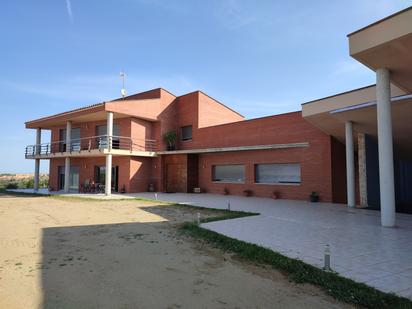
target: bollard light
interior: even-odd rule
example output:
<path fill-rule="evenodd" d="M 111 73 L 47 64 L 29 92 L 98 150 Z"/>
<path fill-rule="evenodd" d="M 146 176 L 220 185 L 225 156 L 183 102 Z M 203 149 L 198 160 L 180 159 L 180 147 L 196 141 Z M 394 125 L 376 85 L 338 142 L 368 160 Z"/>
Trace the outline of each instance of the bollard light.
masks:
<path fill-rule="evenodd" d="M 158 200 L 158 196 L 156 192 L 155 195 L 155 200 Z"/>
<path fill-rule="evenodd" d="M 332 271 L 330 264 L 330 256 L 331 254 L 330 247 L 328 244 L 325 246 L 324 253 L 324 265 L 323 270 L 328 271 Z"/>

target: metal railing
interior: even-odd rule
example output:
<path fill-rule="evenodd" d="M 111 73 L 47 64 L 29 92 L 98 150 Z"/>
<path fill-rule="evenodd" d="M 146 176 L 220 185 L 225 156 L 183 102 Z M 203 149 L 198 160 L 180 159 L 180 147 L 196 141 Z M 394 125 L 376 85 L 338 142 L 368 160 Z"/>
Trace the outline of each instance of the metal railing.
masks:
<path fill-rule="evenodd" d="M 38 156 L 47 156 L 52 154 L 68 152 L 72 153 L 85 151 L 110 149 L 108 150 L 116 149 L 132 151 L 145 151 L 152 152 L 156 151 L 156 141 L 149 139 L 133 139 L 129 137 L 115 136 L 102 135 L 98 136 L 93 136 L 76 139 L 72 139 L 70 143 L 66 143 L 66 141 L 57 141 L 49 143 L 44 143 L 36 145 L 30 145 L 25 148 L 25 156 L 26 158 Z"/>

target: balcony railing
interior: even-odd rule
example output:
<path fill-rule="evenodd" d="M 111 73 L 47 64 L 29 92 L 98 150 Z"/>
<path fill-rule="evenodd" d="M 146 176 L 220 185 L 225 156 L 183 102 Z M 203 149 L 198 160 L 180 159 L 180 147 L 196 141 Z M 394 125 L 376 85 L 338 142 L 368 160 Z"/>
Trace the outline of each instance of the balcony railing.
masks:
<path fill-rule="evenodd" d="M 156 151 L 156 141 L 148 139 L 133 139 L 129 137 L 101 135 L 99 136 L 94 136 L 76 139 L 72 139 L 69 144 L 64 141 L 59 141 L 48 143 L 44 143 L 36 145 L 30 145 L 25 148 L 25 157 L 46 156 L 58 153 L 70 152 L 71 153 L 76 152 L 96 150 L 102 151 L 106 149 L 110 150 L 115 149 L 132 151 L 139 151 L 152 152 Z"/>

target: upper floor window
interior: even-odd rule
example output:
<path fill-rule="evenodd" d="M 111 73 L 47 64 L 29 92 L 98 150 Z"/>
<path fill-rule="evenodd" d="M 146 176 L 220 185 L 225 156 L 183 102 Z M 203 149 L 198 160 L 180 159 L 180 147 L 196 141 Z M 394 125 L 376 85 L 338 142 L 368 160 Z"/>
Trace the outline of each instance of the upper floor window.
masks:
<path fill-rule="evenodd" d="M 301 167 L 299 163 L 292 163 L 288 164 L 255 164 L 255 182 L 258 183 L 277 184 L 275 183 L 294 184 L 301 184 Z"/>
<path fill-rule="evenodd" d="M 72 128 L 71 131 L 71 149 L 67 151 L 79 151 L 80 149 L 81 144 L 80 135 L 80 128 Z M 59 134 L 59 151 L 62 152 L 66 151 L 66 129 L 60 129 Z"/>
<path fill-rule="evenodd" d="M 192 125 L 188 125 L 190 126 L 185 126 L 181 127 L 181 140 L 184 141 L 192 140 Z"/>
<path fill-rule="evenodd" d="M 101 148 L 106 148 L 108 147 L 107 136 L 106 138 L 107 132 L 107 125 L 99 125 L 97 126 L 96 127 L 96 131 L 98 147 Z M 112 148 L 117 149 L 121 148 L 120 147 L 120 137 L 119 139 L 120 132 L 120 128 L 118 124 L 114 124 L 113 127 Z"/>

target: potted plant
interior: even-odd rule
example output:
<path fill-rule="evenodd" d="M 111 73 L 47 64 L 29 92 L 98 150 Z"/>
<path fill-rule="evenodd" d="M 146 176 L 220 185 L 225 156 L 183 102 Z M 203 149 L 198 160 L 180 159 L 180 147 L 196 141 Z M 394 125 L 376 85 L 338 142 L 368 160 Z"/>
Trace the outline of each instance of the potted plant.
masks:
<path fill-rule="evenodd" d="M 252 195 L 253 193 L 253 191 L 249 189 L 247 189 L 243 191 L 244 196 L 247 196 L 248 197 Z"/>
<path fill-rule="evenodd" d="M 314 202 L 318 202 L 319 200 L 319 195 L 316 193 L 318 192 L 312 191 L 309 197 L 310 197 L 310 201 L 314 203 Z"/>
<path fill-rule="evenodd" d="M 168 151 L 175 150 L 176 148 L 177 133 L 174 131 L 170 131 L 166 133 L 165 132 L 164 137 L 163 135 L 164 139 L 167 143 L 167 149 Z"/>
<path fill-rule="evenodd" d="M 275 199 L 279 199 L 280 197 L 280 193 L 277 191 L 273 191 L 272 194 L 272 198 Z"/>
<path fill-rule="evenodd" d="M 229 193 L 230 193 L 228 188 L 226 186 L 223 190 L 224 195 L 229 195 Z"/>

